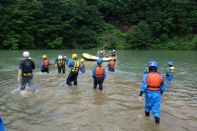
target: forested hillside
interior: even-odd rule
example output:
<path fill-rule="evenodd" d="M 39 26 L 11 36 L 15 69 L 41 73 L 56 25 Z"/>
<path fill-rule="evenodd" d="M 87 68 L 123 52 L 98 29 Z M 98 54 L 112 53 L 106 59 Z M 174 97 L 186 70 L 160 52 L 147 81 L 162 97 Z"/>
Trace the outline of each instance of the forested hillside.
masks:
<path fill-rule="evenodd" d="M 189 49 L 197 49 L 197 0 L 0 0 L 0 49 L 62 49 L 66 48 L 77 49 L 93 49 L 98 48 L 113 49 L 111 48 L 120 49 Z"/>

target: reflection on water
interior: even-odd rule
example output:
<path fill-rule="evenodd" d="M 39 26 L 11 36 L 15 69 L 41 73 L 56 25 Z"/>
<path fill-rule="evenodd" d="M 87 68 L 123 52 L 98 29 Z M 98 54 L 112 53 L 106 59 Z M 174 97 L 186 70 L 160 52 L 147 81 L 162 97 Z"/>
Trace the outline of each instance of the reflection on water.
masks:
<path fill-rule="evenodd" d="M 17 70 L 22 51 L 0 51 L 5 55 L 0 55 L 0 93 L 1 97 L 0 102 L 0 112 L 5 124 L 6 130 L 11 131 L 21 131 L 25 130 L 36 131 L 52 131 L 56 130 L 60 131 L 69 130 L 102 130 L 106 131 L 135 130 L 145 131 L 149 130 L 154 131 L 189 130 L 193 131 L 197 130 L 197 88 L 196 84 L 197 80 L 197 53 L 192 51 L 155 51 L 154 53 L 149 51 L 118 51 L 118 64 L 115 73 L 107 72 L 107 77 L 103 85 L 104 89 L 103 91 L 95 90 L 93 88 L 93 81 L 91 75 L 92 67 L 96 64 L 93 62 L 87 62 L 87 72 L 84 74 L 79 74 L 78 82 L 78 86 L 67 87 L 66 80 L 69 70 L 68 68 L 65 74 L 58 74 L 56 68 L 51 65 L 49 74 L 40 73 L 37 68 L 34 74 L 34 83 L 37 88 L 38 92 L 33 94 L 29 93 L 25 96 L 20 96 L 16 79 Z M 168 92 L 162 97 L 161 112 L 161 123 L 159 126 L 155 125 L 153 117 L 144 117 L 144 103 L 140 102 L 138 98 L 141 81 L 143 73 L 143 69 L 148 61 L 153 59 L 158 61 L 160 66 L 159 71 L 163 72 L 165 68 L 165 64 L 168 59 L 170 59 L 174 61 L 176 69 L 174 76 L 174 80 L 172 85 L 168 86 Z M 46 53 L 53 64 L 55 56 L 65 53 L 65 51 L 31 51 L 32 58 L 38 66 L 42 53 Z M 71 55 L 73 51 L 66 51 L 67 56 Z M 80 55 L 83 51 L 77 51 Z M 92 53 L 95 51 L 86 51 Z M 103 64 L 106 68 L 106 63 Z M 2 57 L 6 55 L 8 57 Z"/>

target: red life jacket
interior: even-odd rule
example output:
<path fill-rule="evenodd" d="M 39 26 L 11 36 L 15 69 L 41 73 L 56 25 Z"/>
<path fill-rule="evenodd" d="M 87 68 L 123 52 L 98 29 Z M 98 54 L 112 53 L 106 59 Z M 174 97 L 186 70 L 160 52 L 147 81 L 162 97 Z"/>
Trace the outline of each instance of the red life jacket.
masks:
<path fill-rule="evenodd" d="M 82 68 L 85 69 L 86 67 L 85 63 L 82 63 Z"/>
<path fill-rule="evenodd" d="M 102 78 L 104 74 L 104 68 L 102 66 L 100 67 L 97 66 L 95 72 L 95 77 Z"/>
<path fill-rule="evenodd" d="M 44 67 L 47 68 L 48 68 L 49 64 L 49 63 L 48 59 L 44 59 L 44 60 L 43 64 L 44 62 Z"/>
<path fill-rule="evenodd" d="M 147 89 L 152 91 L 156 91 L 160 90 L 160 86 L 162 81 L 161 76 L 160 74 L 156 72 L 157 73 L 148 73 L 147 82 Z"/>
<path fill-rule="evenodd" d="M 110 61 L 110 68 L 114 68 L 115 66 L 115 62 L 114 61 Z"/>

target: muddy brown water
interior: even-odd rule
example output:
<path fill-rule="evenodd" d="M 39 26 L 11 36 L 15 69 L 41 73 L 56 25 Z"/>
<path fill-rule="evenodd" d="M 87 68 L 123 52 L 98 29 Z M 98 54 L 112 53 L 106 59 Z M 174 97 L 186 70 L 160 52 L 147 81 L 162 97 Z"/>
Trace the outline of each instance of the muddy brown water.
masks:
<path fill-rule="evenodd" d="M 66 78 L 69 72 L 69 68 L 66 68 L 66 74 L 58 74 L 56 69 L 52 64 L 49 74 L 43 74 L 39 72 L 38 67 L 42 54 L 45 53 L 53 64 L 56 56 L 60 54 L 70 57 L 72 53 L 78 53 L 79 57 L 84 52 L 95 54 L 96 51 L 90 50 L 83 51 L 81 50 L 73 50 L 69 51 L 61 50 L 40 50 L 36 51 L 30 51 L 31 56 L 36 64 L 36 69 L 34 73 L 34 83 L 37 88 L 37 92 L 33 94 L 29 92 L 24 96 L 19 95 L 18 84 L 16 80 L 17 71 L 21 56 L 22 51 L 0 51 L 0 114 L 4 121 L 6 131 L 85 131 L 150 131 L 197 131 L 197 51 L 118 51 L 118 59 L 115 73 L 107 72 L 107 77 L 104 83 L 104 87 L 103 91 L 95 90 L 92 89 L 93 83 L 91 76 L 92 68 L 95 64 L 95 62 L 87 62 L 87 70 L 85 74 L 79 74 L 78 81 L 78 86 L 67 87 L 66 82 Z M 176 67 L 174 75 L 174 79 L 172 85 L 167 85 L 167 91 L 163 96 L 161 102 L 161 122 L 159 126 L 154 124 L 154 120 L 151 116 L 147 118 L 144 115 L 144 102 L 140 102 L 138 97 L 144 68 L 149 60 L 156 60 L 159 64 L 159 71 L 164 72 L 167 60 L 172 60 Z M 106 63 L 103 64 L 106 68 Z"/>

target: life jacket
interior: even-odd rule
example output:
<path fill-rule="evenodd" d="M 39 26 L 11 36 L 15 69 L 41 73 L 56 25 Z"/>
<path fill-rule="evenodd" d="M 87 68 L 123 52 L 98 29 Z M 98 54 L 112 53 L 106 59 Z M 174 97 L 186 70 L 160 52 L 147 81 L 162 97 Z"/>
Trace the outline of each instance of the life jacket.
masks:
<path fill-rule="evenodd" d="M 101 67 L 97 66 L 95 72 L 95 77 L 102 78 L 104 74 L 104 69 L 101 65 Z"/>
<path fill-rule="evenodd" d="M 160 90 L 160 86 L 162 81 L 161 76 L 160 74 L 156 72 L 157 73 L 148 73 L 147 79 L 146 83 L 147 81 L 147 89 L 152 91 L 156 91 Z"/>
<path fill-rule="evenodd" d="M 58 68 L 59 67 L 65 66 L 65 61 L 61 59 L 58 59 L 57 64 Z"/>
<path fill-rule="evenodd" d="M 79 61 L 75 61 L 75 63 L 73 67 L 71 69 L 72 72 L 78 72 L 79 70 L 80 62 Z"/>
<path fill-rule="evenodd" d="M 23 62 L 23 67 L 22 72 L 25 73 L 31 73 L 33 69 L 32 68 L 32 63 L 30 59 L 25 59 Z"/>
<path fill-rule="evenodd" d="M 86 67 L 85 63 L 82 63 L 82 68 L 85 69 Z"/>
<path fill-rule="evenodd" d="M 43 62 L 45 68 L 48 68 L 49 64 L 49 63 L 48 59 L 44 59 Z"/>
<path fill-rule="evenodd" d="M 170 70 L 170 73 L 173 73 L 175 68 L 174 66 L 172 66 L 170 67 L 167 68 Z"/>
<path fill-rule="evenodd" d="M 115 62 L 114 61 L 110 61 L 110 68 L 114 68 L 115 66 Z"/>

